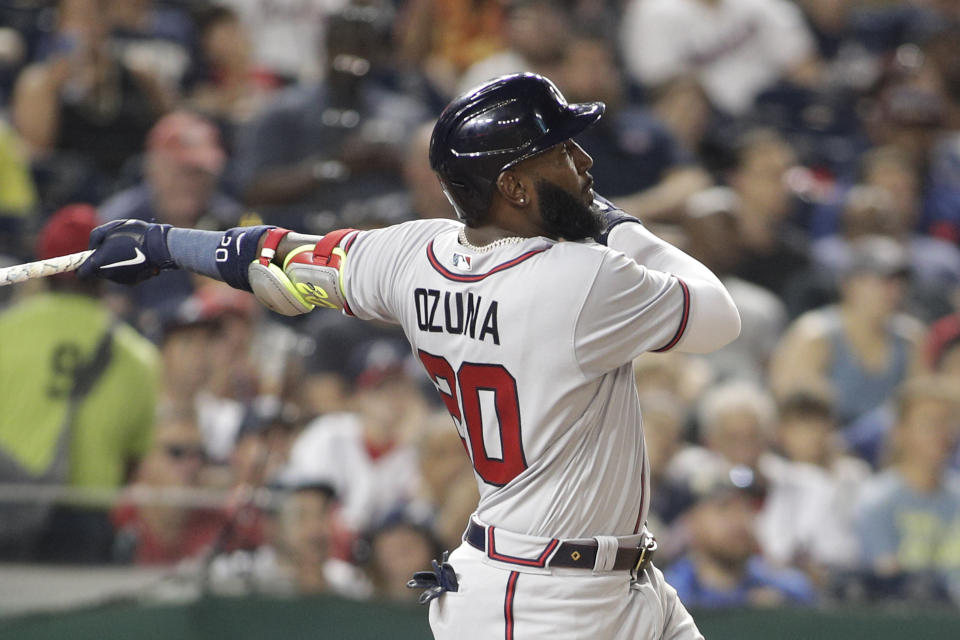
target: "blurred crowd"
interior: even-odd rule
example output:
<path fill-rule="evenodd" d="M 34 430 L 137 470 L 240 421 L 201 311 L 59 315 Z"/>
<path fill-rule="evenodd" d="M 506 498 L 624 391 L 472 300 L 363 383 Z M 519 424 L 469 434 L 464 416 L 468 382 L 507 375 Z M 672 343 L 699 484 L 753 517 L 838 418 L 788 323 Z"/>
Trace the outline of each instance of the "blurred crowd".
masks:
<path fill-rule="evenodd" d="M 372 228 L 417 218 L 453 216 L 426 159 L 432 122 L 452 95 L 490 77 L 529 69 L 552 78 L 570 101 L 603 100 L 607 115 L 578 140 L 594 160 L 595 189 L 721 275 L 742 313 L 743 332 L 735 342 L 708 357 L 648 353 L 634 364 L 654 487 L 649 526 L 661 542 L 657 562 L 689 608 L 876 601 L 960 603 L 960 104 L 960 4 L 939 0 L 0 0 L 0 263 L 11 264 L 84 250 L 90 229 L 104 221 L 130 217 L 210 230 L 267 222 L 318 235 L 340 227 Z M 208 584 L 235 592 L 315 593 L 411 600 L 406 579 L 457 544 L 478 496 L 468 456 L 434 386 L 421 372 L 398 330 L 319 311 L 293 320 L 267 314 L 250 296 L 184 272 L 169 272 L 129 289 L 60 276 L 0 289 L 0 559 L 21 562 L 201 564 Z"/>

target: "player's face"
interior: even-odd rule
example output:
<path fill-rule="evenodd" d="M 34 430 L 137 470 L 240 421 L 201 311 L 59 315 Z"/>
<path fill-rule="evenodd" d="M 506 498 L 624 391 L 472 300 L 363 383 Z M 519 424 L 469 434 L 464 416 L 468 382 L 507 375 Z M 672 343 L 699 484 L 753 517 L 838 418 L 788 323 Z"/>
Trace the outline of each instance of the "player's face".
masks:
<path fill-rule="evenodd" d="M 593 179 L 589 172 L 593 159 L 574 141 L 568 140 L 542 154 L 543 162 L 536 167 L 535 186 L 542 225 L 549 235 L 570 240 L 579 240 L 597 235 L 602 229 L 602 222 L 591 206 L 594 196 L 592 187 Z"/>

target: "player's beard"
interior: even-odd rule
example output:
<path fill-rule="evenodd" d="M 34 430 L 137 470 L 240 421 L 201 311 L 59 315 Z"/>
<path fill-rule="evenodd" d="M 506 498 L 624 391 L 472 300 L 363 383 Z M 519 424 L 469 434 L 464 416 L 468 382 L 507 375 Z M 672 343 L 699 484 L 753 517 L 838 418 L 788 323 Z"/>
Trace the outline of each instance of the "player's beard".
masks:
<path fill-rule="evenodd" d="M 535 186 L 538 198 L 541 218 L 545 230 L 552 236 L 574 241 L 594 237 L 602 231 L 603 223 L 599 214 L 565 189 L 545 180 L 538 180 Z"/>

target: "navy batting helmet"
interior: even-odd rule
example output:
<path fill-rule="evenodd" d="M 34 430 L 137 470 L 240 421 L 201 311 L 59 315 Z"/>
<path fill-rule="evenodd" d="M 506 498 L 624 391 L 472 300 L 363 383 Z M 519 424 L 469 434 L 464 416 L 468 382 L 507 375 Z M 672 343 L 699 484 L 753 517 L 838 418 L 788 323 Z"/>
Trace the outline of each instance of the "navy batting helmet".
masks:
<path fill-rule="evenodd" d="M 434 128 L 429 151 L 430 164 L 439 177 L 444 190 L 460 219 L 469 224 L 480 219 L 488 209 L 499 173 L 522 161 L 578 134 L 600 118 L 605 108 L 602 102 L 569 104 L 551 81 L 537 74 L 521 73 L 493 79 L 457 97 L 445 109 Z"/>

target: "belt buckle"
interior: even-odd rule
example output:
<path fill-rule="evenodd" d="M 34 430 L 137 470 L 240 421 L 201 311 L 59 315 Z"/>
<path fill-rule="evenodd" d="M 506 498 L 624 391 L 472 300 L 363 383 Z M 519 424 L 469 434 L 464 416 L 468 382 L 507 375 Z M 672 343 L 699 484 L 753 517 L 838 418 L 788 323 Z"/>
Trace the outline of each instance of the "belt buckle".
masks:
<path fill-rule="evenodd" d="M 654 554 L 658 547 L 656 540 L 652 535 L 639 545 L 639 551 L 636 562 L 631 570 L 631 575 L 635 580 L 646 567 L 652 559 Z"/>

